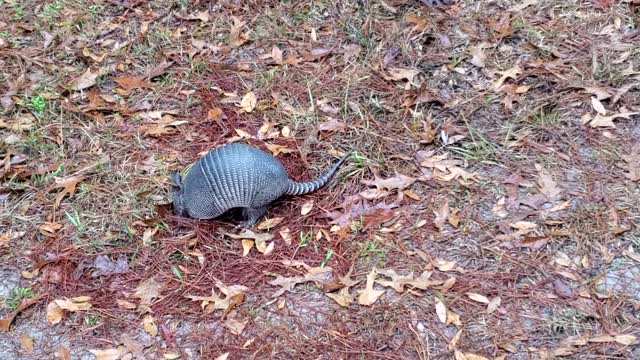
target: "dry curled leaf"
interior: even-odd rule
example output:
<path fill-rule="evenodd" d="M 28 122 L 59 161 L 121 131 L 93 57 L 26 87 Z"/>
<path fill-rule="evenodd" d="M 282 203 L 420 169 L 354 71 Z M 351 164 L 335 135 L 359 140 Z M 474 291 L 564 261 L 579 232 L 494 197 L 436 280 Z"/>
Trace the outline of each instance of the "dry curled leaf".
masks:
<path fill-rule="evenodd" d="M 482 295 L 475 293 L 466 293 L 466 294 L 470 299 L 480 303 L 489 304 L 491 301 L 486 297 Z"/>
<path fill-rule="evenodd" d="M 325 295 L 337 302 L 339 305 L 343 307 L 347 307 L 351 305 L 355 300 L 355 296 L 351 294 L 350 295 L 349 287 L 343 287 L 336 293 L 326 293 Z"/>
<path fill-rule="evenodd" d="M 148 312 L 153 300 L 159 297 L 163 286 L 159 283 L 153 277 L 143 281 L 137 286 L 136 290 L 132 296 L 141 299 L 138 307 L 139 311 Z"/>
<path fill-rule="evenodd" d="M 286 277 L 279 274 L 269 273 L 268 274 L 277 278 L 269 282 L 270 285 L 278 286 L 282 287 L 272 295 L 273 299 L 288 291 L 291 291 L 298 284 L 312 281 L 317 282 L 323 281 L 329 279 L 333 271 L 331 267 L 319 268 L 321 267 L 311 267 L 305 266 L 308 273 L 302 276 Z"/>
<path fill-rule="evenodd" d="M 425 30 L 426 28 L 426 20 L 422 17 L 415 14 L 409 14 L 405 17 L 405 21 L 406 21 L 415 25 L 412 30 L 417 32 L 421 32 Z"/>
<path fill-rule="evenodd" d="M 91 67 L 89 67 L 84 73 L 73 80 L 72 85 L 72 90 L 78 91 L 86 89 L 96 84 L 97 77 L 104 75 L 111 71 L 106 68 L 100 68 L 96 69 Z"/>
<path fill-rule="evenodd" d="M 254 92 L 250 91 L 244 95 L 241 101 L 240 106 L 241 110 L 244 112 L 248 113 L 252 112 L 255 108 L 257 103 L 257 98 Z"/>
<path fill-rule="evenodd" d="M 315 201 L 311 200 L 304 203 L 301 208 L 301 215 L 304 215 L 302 216 L 309 214 L 313 208 L 314 204 L 314 202 Z"/>
<path fill-rule="evenodd" d="M 470 52 L 472 56 L 472 58 L 470 62 L 477 67 L 481 68 L 485 66 L 485 64 L 487 56 L 484 50 L 488 45 L 489 44 L 483 43 L 479 44 L 470 48 Z"/>
<path fill-rule="evenodd" d="M 216 286 L 224 296 L 224 297 L 219 296 L 213 289 L 210 296 L 206 296 L 186 295 L 186 297 L 193 301 L 202 301 L 201 306 L 207 314 L 211 313 L 216 310 L 223 310 L 223 317 L 244 301 L 246 294 L 249 290 L 247 287 L 240 285 L 226 285 L 219 280 L 216 280 Z"/>
<path fill-rule="evenodd" d="M 379 190 L 396 190 L 401 191 L 407 188 L 413 184 L 417 179 L 412 177 L 401 174 L 395 173 L 397 174 L 393 177 L 385 179 L 375 176 L 375 180 L 367 180 L 363 181 L 366 185 L 371 186 L 375 186 Z"/>
<path fill-rule="evenodd" d="M 429 271 L 425 271 L 418 277 L 414 277 L 413 271 L 406 275 L 401 275 L 395 272 L 395 270 L 389 269 L 379 269 L 375 271 L 381 275 L 391 278 L 391 281 L 383 280 L 376 280 L 377 283 L 385 287 L 391 287 L 395 290 L 400 293 L 404 291 L 405 286 L 410 286 L 418 289 L 425 290 L 432 286 L 439 285 L 443 282 L 430 280 L 431 272 Z"/>
<path fill-rule="evenodd" d="M 275 144 L 266 143 L 265 145 L 269 151 L 274 155 L 272 156 L 277 156 L 280 154 L 285 154 L 293 152 L 293 150 L 289 149 L 287 146 Z"/>
<path fill-rule="evenodd" d="M 435 300 L 436 304 L 435 303 L 436 313 L 441 323 L 446 323 L 447 319 L 447 309 L 445 305 L 440 300 L 436 298 Z"/>
<path fill-rule="evenodd" d="M 373 287 L 375 281 L 376 275 L 376 270 L 374 267 L 367 276 L 366 284 L 365 289 L 359 291 L 358 302 L 360 305 L 369 306 L 373 304 L 385 291 L 383 290 L 375 290 Z"/>
<path fill-rule="evenodd" d="M 228 319 L 223 322 L 223 326 L 228 329 L 229 329 L 231 333 L 238 336 L 242 333 L 248 322 L 248 320 L 242 321 L 234 319 Z"/>
<path fill-rule="evenodd" d="M 124 355 L 127 351 L 124 347 L 112 348 L 99 350 L 93 349 L 87 350 L 94 355 L 96 360 L 116 360 L 120 359 L 121 355 Z"/>
<path fill-rule="evenodd" d="M 141 76 L 124 76 L 118 77 L 112 79 L 117 83 L 123 88 L 127 91 L 140 88 L 151 88 L 154 86 L 145 80 L 145 77 Z"/>
<path fill-rule="evenodd" d="M 385 80 L 398 81 L 405 80 L 405 79 L 411 83 L 414 79 L 422 71 L 412 69 L 394 68 L 390 68 L 386 70 L 388 74 L 382 73 L 382 75 Z"/>
<path fill-rule="evenodd" d="M 143 321 L 143 327 L 145 331 L 146 332 L 153 337 L 157 336 L 158 332 L 158 330 L 157 326 L 153 317 L 151 314 L 148 314 L 144 316 Z"/>
<path fill-rule="evenodd" d="M 55 189 L 62 188 L 62 191 L 56 195 L 54 202 L 54 206 L 57 208 L 62 200 L 67 194 L 71 196 L 75 193 L 78 183 L 84 179 L 84 176 L 72 176 L 67 178 L 61 179 L 56 179 L 56 183 L 51 189 Z"/>
<path fill-rule="evenodd" d="M 245 43 L 249 37 L 242 33 L 242 30 L 246 22 L 242 20 L 235 16 L 231 16 L 233 23 L 230 28 L 229 43 L 230 47 L 238 47 Z"/>

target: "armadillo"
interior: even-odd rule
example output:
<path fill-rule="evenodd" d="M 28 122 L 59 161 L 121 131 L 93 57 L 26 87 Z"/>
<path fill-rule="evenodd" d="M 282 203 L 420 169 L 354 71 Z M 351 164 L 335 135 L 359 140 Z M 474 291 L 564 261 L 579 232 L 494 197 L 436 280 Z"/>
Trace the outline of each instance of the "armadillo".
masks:
<path fill-rule="evenodd" d="M 298 182 L 291 180 L 281 162 L 269 154 L 255 147 L 241 143 L 231 143 L 215 148 L 199 159 L 183 177 L 178 172 L 172 175 L 174 184 L 173 205 L 176 214 L 197 219 L 213 219 L 232 209 L 241 208 L 242 226 L 248 227 L 253 226 L 266 211 L 269 204 L 283 195 L 300 195 L 313 192 L 325 185 L 349 156 L 349 153 L 336 163 L 326 172 L 314 180 L 307 182 Z"/>

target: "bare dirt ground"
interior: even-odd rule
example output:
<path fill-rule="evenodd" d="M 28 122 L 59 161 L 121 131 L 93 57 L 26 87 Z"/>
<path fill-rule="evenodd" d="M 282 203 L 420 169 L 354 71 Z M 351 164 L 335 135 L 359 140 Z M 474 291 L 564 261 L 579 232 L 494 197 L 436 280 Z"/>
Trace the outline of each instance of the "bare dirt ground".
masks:
<path fill-rule="evenodd" d="M 363 1 L 38 1 L 0 0 L 0 209 L 0 359 L 512 359 L 640 359 L 640 4 L 637 0 L 413 1 L 407 0 Z M 234 140 L 254 144 L 280 159 L 295 180 L 310 180 L 352 149 L 356 151 L 327 187 L 307 196 L 281 198 L 251 232 L 238 230 L 227 220 L 199 221 L 173 216 L 170 173 L 184 169 L 211 148 Z"/>

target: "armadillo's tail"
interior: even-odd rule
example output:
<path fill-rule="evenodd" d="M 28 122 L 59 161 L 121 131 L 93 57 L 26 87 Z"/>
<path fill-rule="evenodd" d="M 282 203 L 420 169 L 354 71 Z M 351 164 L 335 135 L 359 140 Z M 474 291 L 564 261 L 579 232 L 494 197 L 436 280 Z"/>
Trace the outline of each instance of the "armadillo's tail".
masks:
<path fill-rule="evenodd" d="M 310 193 L 315 191 L 324 186 L 331 178 L 336 172 L 339 168 L 350 156 L 353 152 L 353 150 L 347 154 L 340 160 L 335 164 L 325 173 L 321 176 L 312 181 L 308 182 L 297 182 L 290 179 L 288 181 L 288 186 L 285 195 L 300 195 Z"/>

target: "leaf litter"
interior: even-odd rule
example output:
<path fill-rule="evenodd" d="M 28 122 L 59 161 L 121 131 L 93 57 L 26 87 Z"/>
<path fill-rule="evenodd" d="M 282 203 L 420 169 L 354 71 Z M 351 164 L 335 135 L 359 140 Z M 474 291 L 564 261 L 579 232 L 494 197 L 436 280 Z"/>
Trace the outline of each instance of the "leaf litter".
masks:
<path fill-rule="evenodd" d="M 628 190 L 638 181 L 638 151 L 634 147 L 638 109 L 633 101 L 637 85 L 632 29 L 624 28 L 625 14 L 609 0 L 572 7 L 557 6 L 548 23 L 536 21 L 545 4 L 534 0 L 472 7 L 451 1 L 421 1 L 406 9 L 397 2 L 382 2 L 376 16 L 364 18 L 348 4 L 332 17 L 341 25 L 347 15 L 346 32 L 320 15 L 291 21 L 287 5 L 251 9 L 232 5 L 199 5 L 180 14 L 157 14 L 133 1 L 107 5 L 97 16 L 64 3 L 63 18 L 81 17 L 90 25 L 86 33 L 57 26 L 59 15 L 35 16 L 31 25 L 8 15 L 0 19 L 0 29 L 14 29 L 1 38 L 4 86 L 0 126 L 3 144 L 1 204 L 16 218 L 3 218 L 0 245 L 3 256 L 27 249 L 32 264 L 19 266 L 23 281 L 38 281 L 37 291 L 46 289 L 58 329 L 93 311 L 103 315 L 105 330 L 120 318 L 110 311 L 138 313 L 140 330 L 159 339 L 157 357 L 179 358 L 185 336 L 176 331 L 177 321 L 190 322 L 207 308 L 226 318 L 219 325 L 232 337 L 215 339 L 218 346 L 209 358 L 233 354 L 239 344 L 260 358 L 274 341 L 299 356 L 298 336 L 304 338 L 305 349 L 328 355 L 366 350 L 374 358 L 384 340 L 386 356 L 410 358 L 430 352 L 420 340 L 453 324 L 460 329 L 426 345 L 445 348 L 458 359 L 500 358 L 526 350 L 532 356 L 580 356 L 599 348 L 623 357 L 638 335 L 627 331 L 637 325 L 624 300 L 611 311 L 626 323 L 609 324 L 595 309 L 609 306 L 613 296 L 579 284 L 593 271 L 609 281 L 607 269 L 621 257 L 637 263 L 637 251 L 627 241 L 638 213 Z M 218 143 L 248 141 L 267 149 L 300 176 L 325 151 L 338 153 L 352 147 L 361 155 L 342 168 L 332 185 L 305 198 L 288 199 L 272 211 L 256 232 L 242 232 L 230 241 L 224 224 L 153 214 L 149 201 L 170 200 L 170 183 L 164 176 Z M 525 316 L 537 329 L 548 329 L 551 320 L 536 315 L 555 309 L 585 311 L 594 322 L 571 319 L 571 328 L 583 328 L 589 335 L 565 338 L 547 333 L 519 336 L 494 321 L 518 323 Z M 271 327 L 268 339 L 253 335 L 264 331 L 263 310 L 274 310 L 271 320 L 288 319 L 305 306 L 336 311 L 330 323 L 312 323 L 302 315 L 297 326 Z M 147 347 L 122 338 L 91 350 L 98 358 L 138 357 Z M 308 301 L 315 293 L 302 284 L 315 284 L 330 302 L 317 305 Z M 293 164 L 291 154 L 301 141 L 307 149 L 303 164 Z M 416 317 L 411 311 L 420 300 L 429 302 L 425 316 Z M 110 159 L 87 171 L 78 171 L 106 152 Z M 140 231 L 131 222 L 153 218 L 159 222 Z M 281 292 L 272 309 L 258 302 L 275 292 Z M 501 181 L 517 170 L 524 179 L 516 184 Z M 528 287 L 528 280 L 550 276 L 550 282 Z M 385 44 L 367 45 L 377 34 L 385 34 Z M 322 344 L 312 332 L 317 327 L 326 330 Z M 182 295 L 209 294 L 181 304 Z M 388 329 L 366 321 L 383 317 Z M 482 330 L 487 339 L 475 337 L 470 329 Z M 61 161 L 70 175 L 55 172 Z M 14 319 L 4 318 L 0 324 L 7 329 Z M 53 212 L 40 211 L 53 202 Z"/>

